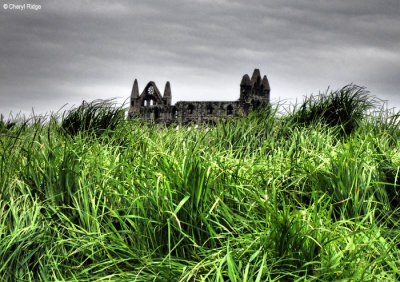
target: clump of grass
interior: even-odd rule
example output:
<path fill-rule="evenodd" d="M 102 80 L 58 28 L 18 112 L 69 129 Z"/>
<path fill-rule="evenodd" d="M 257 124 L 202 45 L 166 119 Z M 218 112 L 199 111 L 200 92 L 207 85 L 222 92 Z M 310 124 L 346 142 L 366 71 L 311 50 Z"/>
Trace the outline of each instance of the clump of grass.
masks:
<path fill-rule="evenodd" d="M 352 84 L 349 84 L 338 90 L 328 92 L 329 90 L 316 96 L 311 95 L 305 99 L 305 100 L 297 110 L 296 108 L 291 120 L 296 124 L 303 125 L 307 125 L 320 122 L 324 123 L 330 126 L 339 126 L 343 131 L 347 135 L 353 132 L 362 121 L 366 115 L 368 110 L 372 109 L 376 105 L 376 101 L 370 96 L 368 91 L 363 87 Z"/>
<path fill-rule="evenodd" d="M 3 132 L 5 132 L 11 129 L 16 126 L 17 123 L 14 121 L 7 120 L 6 122 L 4 119 L 4 117 L 1 113 L 0 118 L 0 133 Z"/>
<path fill-rule="evenodd" d="M 109 130 L 112 131 L 124 120 L 125 112 L 122 105 L 118 107 L 113 104 L 112 100 L 96 100 L 89 103 L 84 101 L 82 103 L 79 107 L 64 112 L 62 116 L 61 126 L 62 130 L 70 135 L 74 136 L 80 133 L 87 133 L 85 132 L 93 133 L 98 136 Z"/>

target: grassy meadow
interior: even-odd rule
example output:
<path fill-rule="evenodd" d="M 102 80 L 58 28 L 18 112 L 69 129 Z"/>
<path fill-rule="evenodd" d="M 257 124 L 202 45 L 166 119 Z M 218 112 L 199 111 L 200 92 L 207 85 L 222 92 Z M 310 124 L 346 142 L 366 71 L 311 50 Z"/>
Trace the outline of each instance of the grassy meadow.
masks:
<path fill-rule="evenodd" d="M 400 279 L 400 188 L 398 183 L 400 168 L 400 116 L 385 109 L 362 87 L 348 85 L 339 90 L 308 97 L 301 103 L 282 113 L 274 106 L 253 113 L 249 116 L 221 122 L 214 126 L 165 127 L 125 118 L 125 110 L 106 101 L 87 103 L 67 111 L 60 117 L 35 117 L 29 120 L 5 121 L 0 122 L 0 281 L 58 280 L 101 281 L 117 280 L 138 281 L 366 281 L 374 280 L 395 281 Z"/>

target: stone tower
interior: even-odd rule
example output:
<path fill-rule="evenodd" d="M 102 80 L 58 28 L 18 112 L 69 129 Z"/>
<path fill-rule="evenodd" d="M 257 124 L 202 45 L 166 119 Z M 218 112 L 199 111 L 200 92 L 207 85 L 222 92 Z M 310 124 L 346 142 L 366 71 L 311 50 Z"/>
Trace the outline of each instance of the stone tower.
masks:
<path fill-rule="evenodd" d="M 239 100 L 246 112 L 253 110 L 257 108 L 263 104 L 269 104 L 270 98 L 270 89 L 269 82 L 266 76 L 261 79 L 261 77 L 259 69 L 255 69 L 253 73 L 251 79 L 246 73 L 243 77 L 240 86 L 240 96 Z"/>
<path fill-rule="evenodd" d="M 131 107 L 135 107 L 135 103 L 137 99 L 139 96 L 139 91 L 137 79 L 135 79 L 134 82 L 131 93 L 131 97 L 130 102 Z"/>
<path fill-rule="evenodd" d="M 172 100 L 171 91 L 170 83 L 171 82 L 167 81 L 164 89 L 164 93 L 163 97 L 166 102 L 167 105 L 171 105 L 171 98 Z"/>

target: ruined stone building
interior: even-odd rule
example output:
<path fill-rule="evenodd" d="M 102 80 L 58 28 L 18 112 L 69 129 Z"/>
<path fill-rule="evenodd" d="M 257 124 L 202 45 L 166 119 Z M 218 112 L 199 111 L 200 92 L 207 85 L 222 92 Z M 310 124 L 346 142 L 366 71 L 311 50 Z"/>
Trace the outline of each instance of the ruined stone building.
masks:
<path fill-rule="evenodd" d="M 145 87 L 140 95 L 137 80 L 135 79 L 131 93 L 130 108 L 128 113 L 130 118 L 137 117 L 149 121 L 168 124 L 175 123 L 181 124 L 196 123 L 213 123 L 217 120 L 223 118 L 230 118 L 234 116 L 243 116 L 263 105 L 268 105 L 270 101 L 270 86 L 267 78 L 265 75 L 261 78 L 260 71 L 255 69 L 251 78 L 246 73 L 243 77 L 240 84 L 240 92 L 239 99 L 235 101 L 180 101 L 172 105 L 171 102 L 171 87 L 169 82 L 166 83 L 163 96 L 154 82 L 150 81 Z"/>

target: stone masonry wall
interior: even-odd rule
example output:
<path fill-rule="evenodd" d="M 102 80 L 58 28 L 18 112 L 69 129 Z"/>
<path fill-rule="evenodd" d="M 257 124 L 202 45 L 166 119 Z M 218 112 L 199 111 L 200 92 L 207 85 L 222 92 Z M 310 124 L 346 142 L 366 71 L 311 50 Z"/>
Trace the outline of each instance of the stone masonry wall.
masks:
<path fill-rule="evenodd" d="M 234 101 L 178 101 L 175 105 L 171 105 L 171 89 L 169 81 L 166 85 L 162 96 L 154 82 L 150 81 L 139 96 L 138 81 L 135 79 L 132 90 L 130 108 L 128 113 L 130 118 L 140 118 L 150 122 L 163 123 L 170 124 L 175 123 L 184 125 L 190 123 L 214 123 L 219 119 L 224 119 L 236 116 L 243 116 L 263 105 L 268 105 L 270 101 L 270 88 L 268 80 L 266 76 L 261 79 L 259 70 L 255 69 L 251 78 L 245 73 L 240 84 L 240 96 L 238 100 Z"/>

